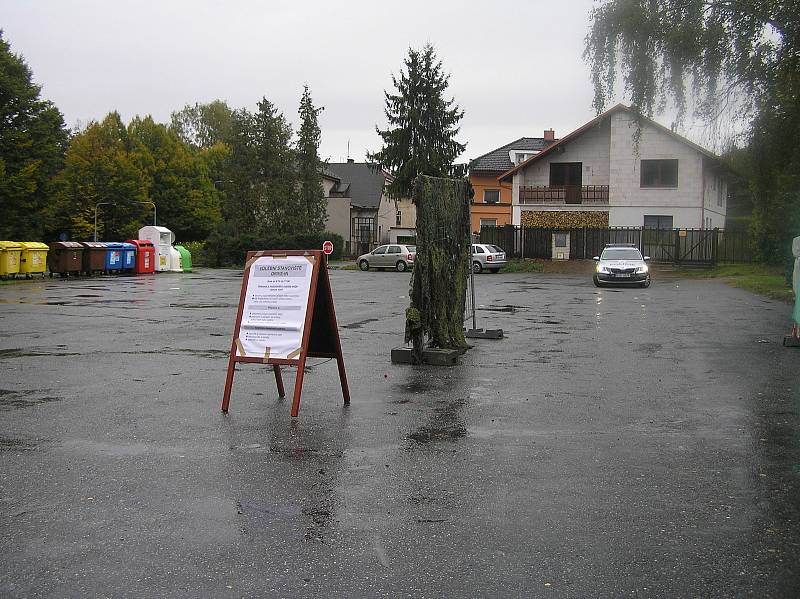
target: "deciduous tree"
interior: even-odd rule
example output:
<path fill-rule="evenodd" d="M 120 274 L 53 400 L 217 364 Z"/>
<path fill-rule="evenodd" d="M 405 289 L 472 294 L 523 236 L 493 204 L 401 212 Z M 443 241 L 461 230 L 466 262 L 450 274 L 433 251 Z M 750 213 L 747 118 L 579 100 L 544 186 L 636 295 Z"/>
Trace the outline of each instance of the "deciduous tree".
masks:
<path fill-rule="evenodd" d="M 52 179 L 62 167 L 68 136 L 61 113 L 53 104 L 40 98 L 40 87 L 33 83 L 31 71 L 21 56 L 12 53 L 10 47 L 0 30 L 0 204 L 2 211 L 0 218 L 0 239 L 35 240 L 42 239 L 47 226 L 44 210 L 52 198 Z"/>

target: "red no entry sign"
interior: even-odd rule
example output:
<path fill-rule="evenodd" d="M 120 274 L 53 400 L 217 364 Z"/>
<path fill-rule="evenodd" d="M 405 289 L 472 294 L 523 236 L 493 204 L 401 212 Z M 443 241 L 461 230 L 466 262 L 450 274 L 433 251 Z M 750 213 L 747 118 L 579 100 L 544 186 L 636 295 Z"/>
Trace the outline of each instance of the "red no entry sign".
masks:
<path fill-rule="evenodd" d="M 322 249 L 325 255 L 329 255 L 333 253 L 334 247 L 332 242 L 328 240 L 327 240 L 322 244 Z"/>

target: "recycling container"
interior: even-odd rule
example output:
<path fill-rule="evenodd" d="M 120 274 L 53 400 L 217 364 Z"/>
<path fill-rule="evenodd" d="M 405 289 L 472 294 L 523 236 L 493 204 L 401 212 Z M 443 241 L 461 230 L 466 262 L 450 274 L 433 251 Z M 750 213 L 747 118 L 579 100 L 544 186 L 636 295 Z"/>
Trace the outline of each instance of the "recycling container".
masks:
<path fill-rule="evenodd" d="M 136 265 L 136 247 L 134 244 L 127 242 L 119 244 L 123 246 L 121 250 L 122 254 L 122 270 L 125 272 L 133 272 Z"/>
<path fill-rule="evenodd" d="M 5 279 L 9 277 L 15 277 L 20 268 L 20 255 L 22 248 L 20 244 L 16 242 L 6 241 L 0 241 L 0 278 Z"/>
<path fill-rule="evenodd" d="M 140 239 L 146 239 L 152 242 L 154 246 L 156 259 L 155 272 L 169 271 L 174 272 L 181 272 L 180 255 L 176 249 L 172 246 L 175 240 L 175 234 L 170 230 L 164 227 L 158 226 L 146 226 L 139 229 L 138 235 Z"/>
<path fill-rule="evenodd" d="M 59 274 L 63 277 L 68 276 L 71 274 L 79 275 L 82 269 L 82 257 L 84 248 L 82 244 L 77 242 L 54 242 L 49 245 L 50 250 L 47 257 L 47 263 L 51 278 L 55 274 Z"/>
<path fill-rule="evenodd" d="M 148 240 L 138 239 L 129 239 L 125 242 L 135 246 L 136 250 L 136 261 L 134 271 L 137 274 L 143 274 L 154 273 L 155 269 L 155 248 L 152 242 Z"/>
<path fill-rule="evenodd" d="M 118 274 L 122 269 L 122 256 L 123 244 L 118 242 L 102 242 L 106 249 L 105 262 L 105 270 L 110 273 Z"/>
<path fill-rule="evenodd" d="M 104 273 L 106 269 L 105 267 L 107 250 L 104 243 L 100 242 L 81 242 L 84 248 L 83 257 L 83 271 L 90 275 L 96 272 Z"/>
<path fill-rule="evenodd" d="M 191 253 L 184 247 L 180 245 L 175 245 L 174 247 L 180 255 L 180 261 L 183 272 L 191 272 L 192 268 L 192 264 Z"/>
<path fill-rule="evenodd" d="M 35 274 L 40 274 L 44 277 L 47 264 L 47 254 L 49 250 L 49 246 L 41 242 L 20 242 L 19 244 L 22 248 L 20 259 L 20 266 L 19 270 L 20 274 L 25 274 L 26 278 L 30 278 Z"/>

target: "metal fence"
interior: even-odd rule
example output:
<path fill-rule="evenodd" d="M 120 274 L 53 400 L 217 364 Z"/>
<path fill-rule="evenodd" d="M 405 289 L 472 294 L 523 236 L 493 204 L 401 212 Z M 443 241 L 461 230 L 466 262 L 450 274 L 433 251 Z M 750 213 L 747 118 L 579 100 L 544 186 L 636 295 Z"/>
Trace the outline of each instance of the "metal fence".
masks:
<path fill-rule="evenodd" d="M 637 227 L 589 228 L 558 229 L 554 228 L 523 228 L 516 226 L 483 227 L 480 232 L 480 242 L 498 245 L 514 258 L 569 259 L 590 259 L 599 255 L 607 243 L 627 243 L 635 245 L 655 262 L 707 265 L 719 263 L 749 263 L 754 261 L 750 235 L 748 231 L 727 231 L 720 229 L 680 229 L 666 230 Z"/>

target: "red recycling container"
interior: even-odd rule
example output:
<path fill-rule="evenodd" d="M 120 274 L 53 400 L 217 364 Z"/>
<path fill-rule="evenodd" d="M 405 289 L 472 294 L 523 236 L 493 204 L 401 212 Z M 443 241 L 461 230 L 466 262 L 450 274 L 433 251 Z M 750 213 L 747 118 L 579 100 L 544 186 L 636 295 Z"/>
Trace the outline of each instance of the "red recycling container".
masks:
<path fill-rule="evenodd" d="M 155 248 L 152 242 L 148 240 L 137 240 L 129 239 L 125 241 L 136 246 L 136 259 L 134 271 L 137 274 L 155 273 Z"/>

